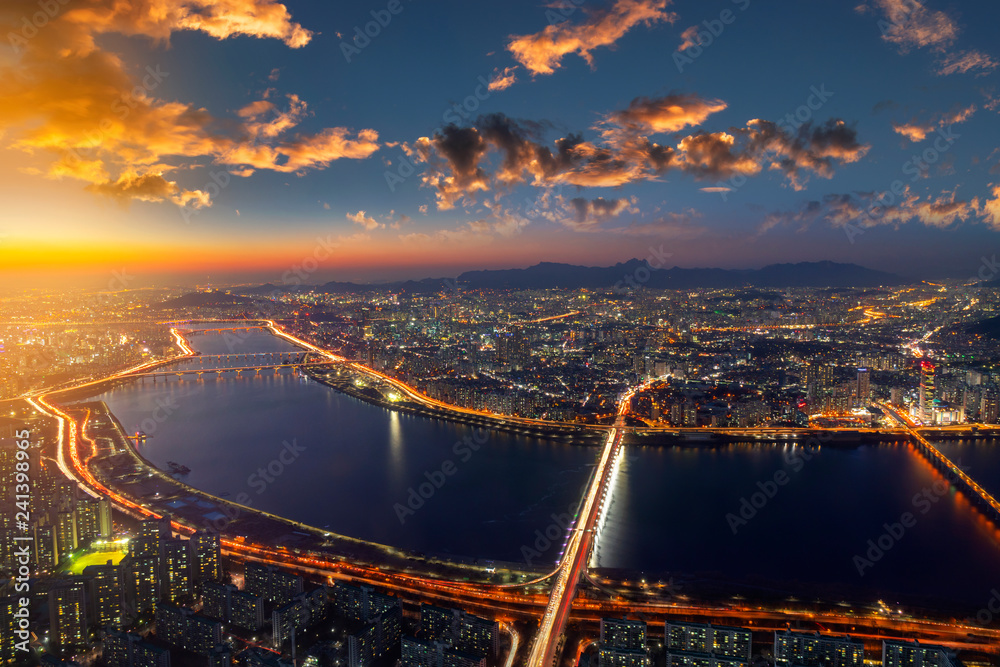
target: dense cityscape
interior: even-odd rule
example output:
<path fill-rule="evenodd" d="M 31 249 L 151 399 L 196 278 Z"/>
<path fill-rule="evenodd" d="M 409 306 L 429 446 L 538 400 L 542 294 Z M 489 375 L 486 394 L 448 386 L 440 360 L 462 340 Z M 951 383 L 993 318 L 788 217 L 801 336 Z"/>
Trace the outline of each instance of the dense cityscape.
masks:
<path fill-rule="evenodd" d="M 32 470 L 27 551 L 14 514 L 3 518 L 3 567 L 10 577 L 4 610 L 4 661 L 19 661 L 19 644 L 47 661 L 101 662 L 111 667 L 182 664 L 243 665 L 522 665 L 549 574 L 526 566 L 470 564 L 431 556 L 405 559 L 397 551 L 349 544 L 328 532 L 296 531 L 247 507 L 250 499 L 204 496 L 182 482 L 190 471 L 176 462 L 161 472 L 138 454 L 163 418 L 155 412 L 131 434 L 92 396 L 131 377 L 202 383 L 234 375 L 295 372 L 367 402 L 399 410 L 434 410 L 438 419 L 470 419 L 503 429 L 521 420 L 550 435 L 588 442 L 561 429 L 618 429 L 663 446 L 712 446 L 751 439 L 838 437 L 850 444 L 904 439 L 911 428 L 955 429 L 949 437 L 983 437 L 997 421 L 996 333 L 991 316 L 999 289 L 985 284 L 952 281 L 883 288 L 621 290 L 607 289 L 471 290 L 457 284 L 446 291 L 381 290 L 358 294 L 298 290 L 261 296 L 255 285 L 198 291 L 164 290 L 102 294 L 62 292 L 4 300 L 3 357 L 7 414 L 2 416 L 4 502 L 23 503 L 26 468 Z M 638 602 L 627 581 L 611 579 L 584 594 L 599 600 L 609 585 L 623 587 L 609 598 L 625 613 L 570 621 L 564 650 L 601 665 L 751 665 L 765 659 L 779 665 L 859 665 L 874 662 L 872 637 L 882 635 L 882 665 L 958 664 L 955 647 L 963 645 L 966 664 L 987 664 L 993 636 L 961 631 L 938 646 L 887 628 L 837 635 L 795 622 L 773 632 L 743 621 L 737 608 L 668 613 L 664 621 L 628 620 L 628 612 L 681 600 L 669 586 Z M 299 342 L 304 353 L 291 356 L 249 350 L 250 332 L 268 329 Z M 522 601 L 499 614 L 471 601 L 495 586 L 512 588 Z M 426 576 L 473 581 L 478 591 L 435 593 Z M 219 340 L 227 353 L 207 356 L 194 352 L 189 342 L 207 337 Z M 862 610 L 875 626 L 893 622 L 891 609 Z M 975 489 L 950 481 L 977 505 Z M 75 449 L 83 441 L 94 447 L 86 460 Z M 993 520 L 1000 515 L 984 504 L 976 511 Z M 18 607 L 17 593 L 31 591 L 27 604 Z M 823 613 L 806 604 L 801 619 Z"/>
<path fill-rule="evenodd" d="M 969 0 L 506 0 L 496 3 L 461 0 L 0 0 L 0 667 L 1000 667 L 1000 56 L 996 36 L 1000 3 Z"/>

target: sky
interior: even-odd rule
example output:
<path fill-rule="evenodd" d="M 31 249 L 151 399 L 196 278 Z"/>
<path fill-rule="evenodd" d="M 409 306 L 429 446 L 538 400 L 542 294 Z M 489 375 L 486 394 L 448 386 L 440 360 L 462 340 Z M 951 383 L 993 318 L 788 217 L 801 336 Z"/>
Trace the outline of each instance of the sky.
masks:
<path fill-rule="evenodd" d="M 994 36 L 1000 9 L 994 2 L 926 0 L 793 1 L 731 0 L 511 0 L 501 3 L 417 0 L 326 2 L 255 0 L 5 0 L 0 6 L 0 270 L 5 285 L 50 280 L 136 285 L 156 280 L 190 283 L 376 281 L 459 275 L 464 270 L 523 267 L 543 261 L 596 265 L 668 256 L 667 264 L 685 267 L 754 268 L 777 262 L 834 260 L 920 277 L 972 277 L 1000 246 L 1000 56 Z"/>

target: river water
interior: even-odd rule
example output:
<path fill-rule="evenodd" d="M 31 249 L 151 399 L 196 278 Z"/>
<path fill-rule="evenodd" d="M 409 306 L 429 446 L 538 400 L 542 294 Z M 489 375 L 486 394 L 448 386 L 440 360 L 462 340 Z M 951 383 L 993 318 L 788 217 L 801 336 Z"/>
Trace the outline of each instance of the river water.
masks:
<path fill-rule="evenodd" d="M 558 560 L 566 513 L 576 505 L 596 462 L 598 449 L 485 431 L 443 421 L 405 415 L 365 403 L 286 370 L 135 381 L 100 395 L 127 430 L 148 433 L 142 455 L 164 470 L 174 461 L 192 470 L 182 479 L 196 488 L 232 499 L 246 493 L 254 507 L 342 534 L 425 553 L 545 564 Z M 977 610 L 1000 584 L 1000 535 L 907 444 L 812 451 L 769 445 L 735 445 L 717 449 L 630 447 L 625 452 L 595 556 L 597 567 L 641 571 L 654 578 L 672 576 L 696 586 L 712 582 L 733 591 L 802 597 L 804 592 L 832 599 L 940 602 Z M 189 343 L 205 355 L 294 351 L 294 346 L 262 331 L 245 336 L 194 335 Z M 1000 493 L 1000 447 L 994 442 L 943 446 L 989 489 Z M 181 367 L 210 367 L 214 361 L 184 361 Z M 906 513 L 913 515 L 912 525 L 896 529 Z"/>

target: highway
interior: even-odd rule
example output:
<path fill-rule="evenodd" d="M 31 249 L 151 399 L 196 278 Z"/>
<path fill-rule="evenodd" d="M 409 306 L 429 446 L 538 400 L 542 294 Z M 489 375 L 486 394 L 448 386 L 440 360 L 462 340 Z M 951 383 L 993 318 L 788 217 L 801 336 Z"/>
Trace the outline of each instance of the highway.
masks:
<path fill-rule="evenodd" d="M 518 585 L 492 585 L 447 580 L 415 573 L 384 570 L 375 565 L 361 565 L 315 553 L 293 554 L 279 547 L 245 542 L 242 538 L 222 538 L 225 552 L 244 559 L 257 560 L 324 577 L 372 584 L 413 598 L 460 606 L 476 613 L 503 620 L 542 618 L 525 665 L 552 667 L 569 620 L 594 623 L 602 617 L 642 614 L 657 619 L 673 617 L 698 618 L 707 622 L 723 621 L 733 625 L 751 625 L 756 630 L 784 627 L 787 623 L 815 624 L 826 632 L 848 632 L 875 637 L 916 637 L 960 648 L 1000 647 L 1000 631 L 947 621 L 869 616 L 835 612 L 814 612 L 783 608 L 681 604 L 654 596 L 646 600 L 604 599 L 598 590 L 577 596 L 580 579 L 586 573 L 600 517 L 609 496 L 609 483 L 621 450 L 626 418 L 632 398 L 650 384 L 646 383 L 628 391 L 619 402 L 616 420 L 609 433 L 558 568 L 549 575 Z M 104 486 L 88 469 L 96 444 L 88 437 L 85 416 L 82 424 L 50 401 L 50 395 L 136 374 L 166 362 L 160 361 L 141 365 L 102 380 L 97 380 L 26 399 L 36 410 L 57 420 L 59 431 L 57 463 L 61 471 L 90 494 L 108 496 L 120 510 L 134 517 L 158 516 L 148 508 Z M 385 376 L 289 335 L 270 322 L 268 327 L 278 336 L 320 355 L 327 362 L 344 362 L 381 378 Z M 938 451 L 891 406 L 880 404 L 908 433 L 929 450 Z M 554 578 L 549 594 L 526 592 L 517 588 L 538 583 L 550 576 Z M 954 473 L 985 498 L 996 511 L 1000 505 L 955 466 Z M 195 355 L 180 332 L 171 330 L 184 355 L 168 361 L 185 359 Z M 180 534 L 191 534 L 191 527 L 174 522 L 174 529 Z M 514 649 L 508 657 L 508 665 L 515 659 L 517 638 Z M 80 444 L 89 445 L 91 449 L 83 455 Z M 395 380 L 393 386 L 407 387 Z"/>

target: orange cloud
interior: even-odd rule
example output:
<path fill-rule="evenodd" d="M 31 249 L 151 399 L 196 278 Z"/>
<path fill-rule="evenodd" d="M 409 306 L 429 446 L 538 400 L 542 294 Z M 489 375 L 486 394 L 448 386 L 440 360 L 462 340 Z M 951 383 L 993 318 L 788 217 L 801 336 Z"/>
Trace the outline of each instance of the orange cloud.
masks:
<path fill-rule="evenodd" d="M 914 119 L 907 123 L 891 123 L 895 132 L 907 138 L 914 143 L 922 141 L 936 129 L 964 122 L 973 116 L 978 108 L 974 104 L 967 107 L 957 107 L 947 113 L 937 115 L 927 122 L 920 122 Z"/>
<path fill-rule="evenodd" d="M 435 190 L 439 209 L 452 209 L 458 202 L 473 203 L 478 193 L 497 189 L 500 193 L 525 182 L 542 188 L 565 184 L 583 187 L 615 187 L 638 181 L 653 180 L 674 169 L 704 179 L 759 174 L 764 168 L 781 171 L 796 189 L 800 189 L 811 173 L 830 179 L 835 165 L 855 162 L 866 154 L 870 146 L 859 143 L 855 129 L 838 119 L 821 125 L 805 124 L 793 132 L 769 121 L 751 120 L 746 126 L 722 132 L 699 132 L 679 139 L 676 147 L 660 145 L 643 136 L 645 131 L 681 127 L 720 108 L 724 103 L 674 95 L 662 100 L 641 99 L 624 111 L 609 114 L 600 126 L 604 141 L 598 145 L 575 133 L 556 140 L 551 148 L 539 142 L 537 124 L 517 122 L 499 113 L 479 117 L 474 127 L 447 126 L 432 137 L 423 137 L 403 148 L 413 160 L 428 165 L 421 177 L 423 184 Z M 490 164 L 490 153 L 499 156 L 498 164 Z M 676 104 L 682 97 L 688 105 Z"/>
<path fill-rule="evenodd" d="M 117 180 L 91 184 L 86 188 L 93 192 L 111 197 L 120 201 L 136 200 L 150 202 L 172 201 L 181 206 L 197 209 L 211 205 L 207 193 L 199 190 L 191 191 L 183 191 L 175 182 L 166 180 L 161 173 L 150 172 L 141 175 L 134 173 L 124 173 Z"/>
<path fill-rule="evenodd" d="M 288 95 L 288 109 L 280 110 L 270 101 L 260 100 L 240 109 L 237 122 L 217 119 L 206 110 L 187 103 L 157 99 L 156 91 L 172 74 L 155 64 L 132 76 L 131 67 L 117 55 L 98 47 L 98 37 L 108 33 L 145 36 L 164 43 L 177 30 L 197 30 L 221 39 L 240 35 L 280 39 L 294 49 L 308 44 L 312 34 L 290 19 L 286 6 L 270 0 L 89 0 L 83 7 L 70 4 L 28 39 L 16 41 L 17 58 L 0 62 L 0 133 L 11 147 L 29 153 L 51 156 L 51 163 L 41 172 L 51 178 L 72 178 L 86 182 L 89 190 L 122 200 L 169 201 L 190 206 L 208 205 L 201 195 L 163 178 L 162 174 L 199 158 L 235 167 L 234 174 L 249 176 L 257 169 L 292 172 L 325 167 L 338 158 L 363 159 L 378 149 L 378 135 L 372 129 L 354 133 L 346 128 L 330 128 L 316 134 L 281 140 L 307 113 L 306 103 L 294 95 Z M 20 18 L 38 9 L 35 0 L 6 0 L 0 10 L 0 34 L 21 34 Z"/>
<path fill-rule="evenodd" d="M 985 222 L 995 230 L 1000 231 L 1000 185 L 993 185 L 991 188 L 991 194 L 992 198 L 986 197 L 979 210 Z"/>
<path fill-rule="evenodd" d="M 560 67 L 563 57 L 576 53 L 593 67 L 592 51 L 600 47 L 612 46 L 636 25 L 650 25 L 663 21 L 672 23 L 677 19 L 676 15 L 665 11 L 669 0 L 618 0 L 607 10 L 590 12 L 586 20 L 578 25 L 566 22 L 549 25 L 542 32 L 520 36 L 513 36 L 507 46 L 514 58 L 534 75 L 551 74 Z"/>
<path fill-rule="evenodd" d="M 915 48 L 928 48 L 938 54 L 936 73 L 940 75 L 962 74 L 972 72 L 987 73 L 997 68 L 1000 63 L 991 57 L 978 51 L 949 52 L 961 32 L 956 22 L 944 12 L 931 10 L 918 0 L 872 0 L 870 5 L 864 3 L 858 6 L 859 11 L 877 10 L 884 16 L 878 23 L 883 40 L 895 45 L 900 53 L 906 53 Z"/>
<path fill-rule="evenodd" d="M 493 76 L 488 85 L 488 91 L 501 91 L 506 89 L 516 83 L 516 67 L 508 67 L 501 71 L 495 71 Z"/>
<path fill-rule="evenodd" d="M 361 210 L 356 213 L 347 213 L 346 218 L 355 224 L 360 226 L 367 231 L 371 231 L 383 227 L 383 225 L 373 218 L 367 215 L 364 210 Z"/>
<path fill-rule="evenodd" d="M 694 25 L 684 30 L 681 35 L 682 43 L 678 46 L 677 51 L 684 51 L 687 49 L 698 45 L 698 35 L 700 26 Z"/>
<path fill-rule="evenodd" d="M 997 68 L 999 64 L 996 59 L 977 51 L 964 51 L 947 55 L 939 61 L 937 73 L 942 75 L 961 74 L 973 72 L 983 75 Z"/>
<path fill-rule="evenodd" d="M 615 133 L 621 128 L 633 133 L 669 133 L 678 131 L 686 127 L 700 125 L 711 115 L 727 108 L 727 104 L 721 100 L 705 100 L 693 94 L 671 94 L 661 98 L 648 98 L 642 97 L 634 99 L 626 109 L 607 115 L 605 122 L 619 127 L 609 131 Z"/>
<path fill-rule="evenodd" d="M 930 227 L 944 229 L 966 220 L 972 220 L 979 214 L 989 223 L 989 211 L 976 199 L 969 201 L 958 200 L 953 192 L 945 192 L 936 197 L 921 198 L 908 188 L 900 196 L 882 201 L 877 193 L 831 194 L 818 201 L 810 201 L 801 206 L 799 210 L 790 212 L 777 212 L 768 215 L 757 230 L 762 233 L 780 225 L 794 224 L 804 228 L 820 221 L 839 227 L 850 225 L 862 228 L 867 228 L 878 225 L 889 225 L 897 227 L 915 221 Z M 1000 214 L 1000 205 L 996 211 Z"/>

